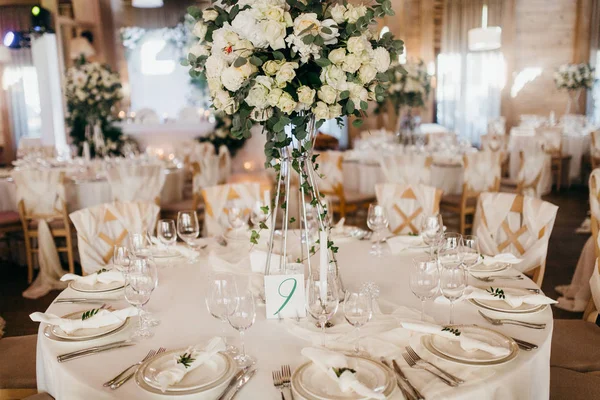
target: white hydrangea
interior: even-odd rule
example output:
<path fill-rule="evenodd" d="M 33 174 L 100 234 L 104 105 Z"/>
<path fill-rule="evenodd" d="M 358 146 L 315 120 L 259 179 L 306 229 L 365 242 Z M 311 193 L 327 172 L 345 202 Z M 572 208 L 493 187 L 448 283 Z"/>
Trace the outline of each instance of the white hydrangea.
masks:
<path fill-rule="evenodd" d="M 346 7 L 342 4 L 337 4 L 331 8 L 330 11 L 331 16 L 334 21 L 339 24 L 345 22 L 346 20 L 345 14 L 347 10 L 346 11 Z"/>
<path fill-rule="evenodd" d="M 373 52 L 373 63 L 378 72 L 383 73 L 389 69 L 390 65 L 390 54 L 386 49 L 382 47 L 377 47 Z"/>

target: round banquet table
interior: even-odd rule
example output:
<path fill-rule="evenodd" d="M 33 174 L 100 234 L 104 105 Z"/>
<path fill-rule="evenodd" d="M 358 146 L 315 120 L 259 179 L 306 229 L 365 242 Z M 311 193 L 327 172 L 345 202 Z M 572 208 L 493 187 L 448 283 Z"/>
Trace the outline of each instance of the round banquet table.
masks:
<path fill-rule="evenodd" d="M 131 364 L 143 358 L 149 350 L 162 346 L 170 350 L 205 342 L 213 336 L 221 334 L 221 322 L 210 316 L 205 306 L 206 277 L 210 270 L 206 257 L 201 259 L 196 265 L 185 264 L 159 269 L 159 284 L 147 307 L 162 323 L 154 329 L 154 337 L 132 346 L 60 363 L 55 359 L 58 355 L 88 347 L 126 339 L 132 330 L 132 325 L 117 334 L 90 342 L 80 343 L 55 342 L 43 335 L 43 323 L 39 330 L 37 349 L 37 378 L 38 388 L 61 400 L 80 399 L 164 399 L 170 397 L 147 393 L 131 381 L 114 391 L 103 387 L 103 383 Z M 552 311 L 549 307 L 538 313 L 520 317 L 532 322 L 544 322 L 548 325 L 543 331 L 508 325 L 493 327 L 496 331 L 538 344 L 539 349 L 530 352 L 520 351 L 516 358 L 504 365 L 488 367 L 468 367 L 435 358 L 422 348 L 415 349 L 420 355 L 466 379 L 467 383 L 454 389 L 430 377 L 423 371 L 410 369 L 402 360 L 403 370 L 426 398 L 463 399 L 549 399 L 549 367 L 552 327 Z M 299 352 L 310 344 L 287 331 L 287 323 L 276 320 L 266 320 L 264 308 L 259 305 L 255 324 L 246 333 L 246 351 L 257 358 L 258 373 L 237 395 L 237 399 L 257 400 L 279 399 L 280 395 L 273 386 L 271 372 L 288 363 L 294 370 L 306 361 Z M 408 282 L 408 267 L 415 252 L 405 252 L 377 260 L 368 254 L 370 243 L 366 241 L 340 242 L 339 263 L 346 286 L 354 287 L 369 279 L 380 286 L 380 298 L 396 304 L 419 309 L 419 302 L 411 293 Z M 489 328 L 493 328 L 478 315 L 477 308 L 469 303 L 462 302 L 455 305 L 455 321 L 460 324 L 476 324 Z M 447 323 L 449 305 L 426 304 L 426 312 L 442 324 Z M 59 315 L 86 309 L 86 305 L 52 304 L 47 311 Z M 183 399 L 214 399 L 218 393 L 172 397 Z M 511 286 L 534 287 L 533 283 L 527 279 L 520 282 L 511 282 Z M 81 297 L 67 288 L 60 296 Z M 114 307 L 127 306 L 123 299 L 113 303 Z M 237 338 L 237 332 L 228 327 L 228 336 Z M 402 399 L 397 391 L 392 399 Z"/>

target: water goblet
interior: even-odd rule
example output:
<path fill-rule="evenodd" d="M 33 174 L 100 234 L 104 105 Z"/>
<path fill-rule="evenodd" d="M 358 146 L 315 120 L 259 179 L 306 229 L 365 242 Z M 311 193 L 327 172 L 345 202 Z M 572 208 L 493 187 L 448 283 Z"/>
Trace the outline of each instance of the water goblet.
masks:
<path fill-rule="evenodd" d="M 306 291 L 306 308 L 309 314 L 318 321 L 318 325 L 321 329 L 322 337 L 322 346 L 325 347 L 325 329 L 329 320 L 334 316 L 337 311 L 339 303 L 338 289 L 334 278 L 328 274 L 327 279 L 323 281 L 319 280 L 318 274 L 313 274 L 308 280 Z"/>
<path fill-rule="evenodd" d="M 131 252 L 135 256 L 150 255 L 151 242 L 149 239 L 147 231 L 144 230 L 139 232 L 130 232 L 128 235 L 128 239 Z"/>
<path fill-rule="evenodd" d="M 268 217 L 268 209 L 266 214 L 264 211 L 265 204 L 261 201 L 257 201 L 251 211 L 250 215 L 250 219 L 252 223 L 254 229 L 259 229 L 262 223 L 265 223 Z"/>
<path fill-rule="evenodd" d="M 441 214 L 437 214 L 433 215 L 429 215 L 425 216 L 421 219 L 420 230 L 420 234 L 424 243 L 429 246 L 431 256 L 434 252 L 434 246 L 438 245 L 444 233 L 443 230 L 443 220 Z"/>
<path fill-rule="evenodd" d="M 375 233 L 375 237 L 370 254 L 380 257 L 384 255 L 384 251 L 382 246 L 380 234 L 388 225 L 388 221 L 385 210 L 382 205 L 374 204 L 370 204 L 368 212 L 367 220 L 367 224 L 370 229 Z"/>
<path fill-rule="evenodd" d="M 438 293 L 440 282 L 439 266 L 435 257 L 431 256 L 414 257 L 411 267 L 409 277 L 410 288 L 413 293 L 421 302 L 421 320 L 424 321 L 425 309 L 425 301 L 433 298 Z"/>
<path fill-rule="evenodd" d="M 461 262 L 454 266 L 446 266 L 442 265 L 440 272 L 440 287 L 442 295 L 450 301 L 450 310 L 449 323 L 450 325 L 454 324 L 454 319 L 453 312 L 454 302 L 462 296 L 467 286 L 467 280 L 466 271 Z"/>
<path fill-rule="evenodd" d="M 231 310 L 228 304 L 233 301 L 237 293 L 237 286 L 233 274 L 217 273 L 209 276 L 209 286 L 205 301 L 209 313 L 215 318 L 221 321 L 222 335 L 226 345 L 226 351 L 231 354 L 236 354 L 238 349 L 227 343 L 226 330 L 228 322 L 228 314 Z"/>
<path fill-rule="evenodd" d="M 183 211 L 178 213 L 177 222 L 177 232 L 179 236 L 187 245 L 191 250 L 194 250 L 194 241 L 198 236 L 200 231 L 198 219 L 196 211 Z M 193 257 L 188 259 L 188 263 L 193 264 L 197 258 Z"/>
<path fill-rule="evenodd" d="M 153 335 L 149 328 L 150 325 L 147 320 L 148 314 L 142 307 L 150 300 L 152 292 L 156 289 L 157 275 L 156 266 L 146 258 L 134 258 L 131 263 L 126 275 L 126 285 L 124 291 L 124 295 L 129 304 L 133 305 L 138 309 L 139 323 L 137 330 L 134 332 L 133 337 L 142 339 L 152 337 Z"/>
<path fill-rule="evenodd" d="M 113 264 L 115 265 L 116 269 L 122 272 L 126 272 L 130 265 L 131 259 L 131 254 L 129 250 L 126 246 L 122 246 L 116 245 L 113 251 Z"/>
<path fill-rule="evenodd" d="M 360 351 L 360 328 L 366 324 L 371 320 L 373 314 L 372 299 L 370 293 L 364 292 L 356 292 L 346 291 L 345 297 L 343 305 L 344 315 L 347 322 L 355 328 L 356 332 L 356 337 L 354 351 L 357 355 Z"/>
<path fill-rule="evenodd" d="M 246 291 L 242 293 L 236 293 L 228 304 L 228 309 L 227 318 L 231 326 L 239 332 L 241 344 L 241 353 L 234 357 L 239 366 L 246 367 L 256 364 L 256 360 L 247 354 L 246 355 L 244 337 L 245 332 L 254 324 L 256 316 L 254 297 L 250 291 Z"/>
<path fill-rule="evenodd" d="M 167 249 L 175 244 L 177 240 L 177 232 L 174 220 L 170 219 L 160 219 L 157 224 L 157 234 L 158 238 L 163 245 L 167 247 Z"/>
<path fill-rule="evenodd" d="M 463 245 L 462 249 L 463 255 L 463 262 L 465 266 L 468 270 L 479 262 L 481 258 L 479 246 L 479 240 L 477 236 L 471 235 L 467 235 L 463 237 Z"/>

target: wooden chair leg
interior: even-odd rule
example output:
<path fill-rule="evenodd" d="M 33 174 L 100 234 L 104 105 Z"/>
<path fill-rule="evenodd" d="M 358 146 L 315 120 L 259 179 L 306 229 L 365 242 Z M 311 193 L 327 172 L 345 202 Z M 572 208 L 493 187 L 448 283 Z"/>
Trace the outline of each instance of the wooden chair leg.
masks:
<path fill-rule="evenodd" d="M 459 229 L 461 234 L 463 235 L 465 234 L 466 216 L 464 210 L 461 209 L 460 214 L 460 224 Z"/>
<path fill-rule="evenodd" d="M 71 236 L 69 231 L 69 233 L 66 237 L 67 252 L 68 262 L 69 272 L 73 274 L 75 272 L 74 269 L 74 262 L 73 247 L 72 240 Z"/>
<path fill-rule="evenodd" d="M 562 175 L 562 160 L 559 160 L 557 171 L 557 191 L 560 191 L 561 187 Z"/>
<path fill-rule="evenodd" d="M 27 259 L 28 274 L 27 277 L 28 283 L 31 283 L 33 279 L 33 254 L 31 242 L 31 238 L 26 235 L 25 238 L 26 255 Z"/>

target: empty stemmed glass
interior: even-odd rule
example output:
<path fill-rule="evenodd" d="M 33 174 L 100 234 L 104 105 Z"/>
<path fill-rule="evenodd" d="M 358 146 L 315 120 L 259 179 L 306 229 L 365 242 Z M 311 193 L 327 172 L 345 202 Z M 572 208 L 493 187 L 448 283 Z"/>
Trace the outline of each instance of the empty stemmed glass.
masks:
<path fill-rule="evenodd" d="M 369 292 L 356 292 L 346 291 L 345 298 L 343 306 L 344 314 L 346 321 L 356 329 L 356 339 L 354 349 L 355 354 L 360 352 L 360 328 L 370 321 L 373 315 L 372 298 Z"/>
<path fill-rule="evenodd" d="M 131 254 L 127 246 L 118 246 L 118 245 L 114 247 L 113 254 L 113 263 L 118 271 L 125 272 L 129 268 L 131 260 Z"/>
<path fill-rule="evenodd" d="M 233 234 L 237 236 L 243 229 L 247 227 L 248 213 L 243 204 L 238 200 L 229 201 L 226 207 L 227 214 L 227 218 L 230 226 L 233 231 Z"/>
<path fill-rule="evenodd" d="M 442 295 L 450 301 L 451 306 L 450 311 L 449 324 L 454 324 L 453 310 L 454 302 L 462 296 L 467 286 L 467 280 L 466 271 L 461 261 L 457 263 L 451 262 L 453 263 L 442 264 L 442 267 L 440 271 L 440 287 Z"/>
<path fill-rule="evenodd" d="M 200 232 L 198 219 L 196 211 L 183 211 L 178 213 L 177 222 L 177 232 L 179 236 L 187 245 L 191 250 L 194 250 L 194 243 Z M 197 258 L 193 257 L 188 259 L 188 263 L 194 263 Z"/>
<path fill-rule="evenodd" d="M 246 291 L 241 293 L 236 292 L 235 295 L 228 304 L 228 320 L 230 325 L 239 332 L 241 343 L 241 353 L 234 357 L 239 366 L 245 367 L 250 366 L 256 363 L 256 360 L 252 357 L 246 354 L 245 348 L 244 335 L 245 331 L 249 329 L 254 324 L 256 316 L 254 297 L 250 291 Z"/>
<path fill-rule="evenodd" d="M 463 245 L 462 249 L 463 257 L 463 263 L 466 269 L 468 270 L 479 262 L 481 258 L 480 254 L 479 245 L 479 241 L 477 236 L 471 235 L 463 236 Z"/>
<path fill-rule="evenodd" d="M 434 248 L 439 244 L 442 237 L 444 233 L 443 230 L 443 222 L 441 214 L 437 214 L 433 215 L 424 216 L 421 220 L 420 229 L 420 234 L 424 243 L 429 246 L 430 250 L 430 255 L 434 255 Z"/>
<path fill-rule="evenodd" d="M 421 319 L 423 322 L 425 313 L 424 309 L 426 300 L 432 299 L 438 293 L 440 282 L 440 276 L 438 263 L 436 258 L 431 256 L 421 256 L 413 259 L 412 265 L 410 270 L 409 279 L 411 291 L 421 302 Z"/>
<path fill-rule="evenodd" d="M 334 277 L 328 274 L 326 281 L 319 281 L 319 274 L 313 274 L 308 280 L 306 291 L 306 308 L 309 314 L 318 321 L 317 326 L 321 328 L 322 338 L 322 346 L 325 347 L 325 329 L 329 321 L 337 311 L 339 304 L 338 290 Z"/>
<path fill-rule="evenodd" d="M 136 256 L 145 256 L 150 254 L 151 242 L 149 238 L 148 234 L 145 230 L 140 232 L 130 232 L 128 235 L 129 245 L 132 253 Z"/>
<path fill-rule="evenodd" d="M 152 293 L 156 287 L 158 276 L 156 265 L 144 257 L 139 258 L 135 257 L 131 262 L 126 274 L 126 285 L 124 291 L 125 298 L 129 303 L 137 308 L 139 312 L 139 323 L 138 328 L 133 335 L 134 338 L 148 338 L 154 336 L 149 328 L 150 324 L 148 320 L 148 313 L 143 310 L 143 306 L 149 302 Z"/>
<path fill-rule="evenodd" d="M 375 204 L 370 204 L 368 212 L 367 220 L 367 224 L 369 228 L 373 231 L 375 235 L 375 239 L 372 246 L 370 253 L 378 257 L 380 257 L 384 255 L 383 247 L 381 241 L 380 233 L 388 227 L 388 221 L 385 210 L 382 206 Z"/>
<path fill-rule="evenodd" d="M 233 345 L 227 344 L 226 329 L 228 321 L 228 314 L 231 310 L 229 306 L 237 294 L 237 287 L 234 276 L 230 274 L 220 273 L 210 275 L 209 280 L 209 287 L 205 300 L 207 308 L 210 314 L 222 322 L 222 335 L 226 345 L 226 351 L 231 354 L 236 354 L 237 350 Z"/>
<path fill-rule="evenodd" d="M 170 219 L 160 219 L 157 224 L 157 236 L 161 243 L 169 249 L 169 247 L 175 245 L 177 238 L 177 232 L 174 220 Z"/>
<path fill-rule="evenodd" d="M 260 201 L 256 201 L 251 211 L 250 216 L 250 220 L 252 224 L 254 229 L 258 229 L 261 228 L 261 224 L 266 222 L 268 215 L 268 209 L 265 208 L 266 204 Z"/>

